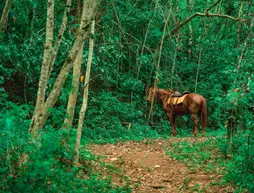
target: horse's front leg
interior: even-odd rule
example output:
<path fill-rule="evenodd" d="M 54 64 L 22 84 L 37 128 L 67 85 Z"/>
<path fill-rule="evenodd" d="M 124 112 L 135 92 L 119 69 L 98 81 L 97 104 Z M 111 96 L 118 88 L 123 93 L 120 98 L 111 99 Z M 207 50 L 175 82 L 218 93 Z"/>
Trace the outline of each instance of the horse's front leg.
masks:
<path fill-rule="evenodd" d="M 167 113 L 168 119 L 171 124 L 172 128 L 172 135 L 175 136 L 176 134 L 176 118 L 174 114 L 172 113 Z"/>
<path fill-rule="evenodd" d="M 198 130 L 198 118 L 196 114 L 192 114 L 192 117 L 194 124 L 193 132 L 194 136 L 197 136 Z"/>

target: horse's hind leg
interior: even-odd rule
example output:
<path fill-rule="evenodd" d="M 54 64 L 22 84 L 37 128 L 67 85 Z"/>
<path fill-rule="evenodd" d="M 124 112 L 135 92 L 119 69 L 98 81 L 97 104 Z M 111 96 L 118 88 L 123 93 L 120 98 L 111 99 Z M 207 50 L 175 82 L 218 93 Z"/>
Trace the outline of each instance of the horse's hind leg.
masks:
<path fill-rule="evenodd" d="M 194 124 L 193 132 L 194 136 L 197 136 L 198 130 L 198 118 L 196 114 L 192 114 L 192 117 Z"/>
<path fill-rule="evenodd" d="M 176 116 L 172 115 L 172 133 L 174 137 L 176 134 Z"/>

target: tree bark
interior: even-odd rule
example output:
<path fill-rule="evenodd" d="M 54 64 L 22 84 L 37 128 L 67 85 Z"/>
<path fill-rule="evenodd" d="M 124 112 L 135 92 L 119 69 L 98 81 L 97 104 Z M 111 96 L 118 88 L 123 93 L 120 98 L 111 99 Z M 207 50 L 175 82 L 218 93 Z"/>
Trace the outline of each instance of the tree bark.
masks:
<path fill-rule="evenodd" d="M 201 61 L 203 49 L 203 45 L 205 38 L 206 37 L 209 25 L 207 24 L 205 24 L 204 33 L 203 32 L 202 42 L 199 47 L 200 47 L 198 61 L 198 65 L 196 73 L 195 84 L 195 94 L 197 90 L 198 81 L 198 78 L 200 70 L 201 65 Z"/>
<path fill-rule="evenodd" d="M 49 109 L 53 107 L 55 104 L 57 100 L 63 86 L 78 54 L 80 48 L 86 38 L 88 37 L 92 18 L 95 16 L 96 10 L 96 1 L 94 0 L 87 0 L 89 1 L 84 1 L 84 4 L 82 13 L 81 24 L 74 43 L 72 48 L 66 60 L 63 65 L 61 70 L 54 84 L 52 89 L 49 94 L 47 100 L 43 103 L 39 103 L 40 110 L 39 112 L 35 110 L 29 130 L 31 134 L 36 135 L 38 135 L 38 131 L 43 128 L 44 125 L 48 117 L 49 113 Z M 44 71 L 40 73 L 43 74 L 44 80 L 44 82 L 47 76 L 48 78 L 48 70 Z M 48 63 L 47 66 L 49 66 Z M 53 0 L 48 0 L 51 1 Z M 45 74 L 46 71 L 46 76 Z"/>
<path fill-rule="evenodd" d="M 83 44 L 82 44 L 77 57 L 74 64 L 73 73 L 72 86 L 68 102 L 67 108 L 66 117 L 64 121 L 63 128 L 68 128 L 72 126 L 75 110 L 78 95 L 79 87 L 79 80 L 81 72 L 81 68 L 83 52 Z"/>
<path fill-rule="evenodd" d="M 5 6 L 1 17 L 0 24 L 0 34 L 4 32 L 5 28 L 8 18 L 9 12 L 12 2 L 12 0 L 6 0 Z"/>
<path fill-rule="evenodd" d="M 173 76 L 175 72 L 176 60 L 178 48 L 178 37 L 176 37 L 176 43 L 175 47 L 173 60 L 171 70 L 170 85 L 172 89 L 173 87 Z"/>
<path fill-rule="evenodd" d="M 188 48 L 189 59 L 191 59 L 192 55 L 192 50 L 193 36 L 193 29 L 191 23 L 190 21 L 188 26 L 189 28 L 188 42 L 189 50 Z M 187 0 L 187 4 L 186 11 L 189 12 L 190 12 L 191 6 L 191 0 Z"/>
<path fill-rule="evenodd" d="M 36 104 L 32 120 L 29 131 L 33 135 L 38 135 L 38 131 L 35 129 L 31 129 L 39 127 L 40 121 L 42 120 L 43 116 L 46 88 L 48 79 L 49 63 L 51 57 L 52 51 L 53 34 L 54 24 L 54 0 L 48 0 L 47 7 L 47 12 L 46 33 L 46 38 L 44 48 L 44 54 L 42 63 L 40 76 L 38 89 L 37 96 Z"/>
<path fill-rule="evenodd" d="M 83 125 L 86 111 L 87 107 L 88 99 L 88 93 L 90 74 L 92 61 L 94 45 L 94 34 L 95 22 L 93 19 L 91 27 L 91 34 L 89 46 L 89 51 L 87 65 L 85 78 L 85 82 L 83 99 L 82 106 L 80 111 L 78 127 L 76 139 L 75 152 L 74 162 L 77 166 L 79 162 L 79 156 L 80 142 L 81 138 L 82 130 Z"/>
<path fill-rule="evenodd" d="M 166 28 L 171 15 L 171 9 L 166 19 L 166 21 L 164 25 L 163 32 L 159 47 L 158 46 L 154 55 L 156 57 L 158 50 L 159 52 L 158 59 L 156 67 L 156 78 L 154 84 L 154 89 L 156 88 L 159 81 L 159 75 L 158 77 L 159 72 L 160 64 L 161 55 L 164 41 L 163 41 L 164 39 Z M 152 98 L 152 99 L 149 111 L 148 118 L 148 123 L 149 123 L 152 113 L 154 101 L 154 92 Z"/>
<path fill-rule="evenodd" d="M 70 12 L 70 8 L 72 1 L 73 0 L 67 0 L 66 5 L 65 11 L 64 11 L 62 20 L 61 25 L 59 29 L 56 41 L 54 45 L 54 50 L 53 48 L 52 56 L 50 60 L 49 66 L 49 70 L 47 79 L 49 79 L 51 72 L 52 71 L 55 60 L 60 46 L 61 44 L 63 35 L 66 28 L 67 23 L 68 19 L 68 13 Z"/>

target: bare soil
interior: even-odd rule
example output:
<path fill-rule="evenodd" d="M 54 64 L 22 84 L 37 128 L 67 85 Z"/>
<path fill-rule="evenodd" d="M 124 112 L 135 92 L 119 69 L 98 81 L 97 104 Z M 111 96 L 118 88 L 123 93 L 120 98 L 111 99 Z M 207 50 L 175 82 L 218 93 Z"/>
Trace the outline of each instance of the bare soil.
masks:
<path fill-rule="evenodd" d="M 201 171 L 192 171 L 183 164 L 171 157 L 165 155 L 165 148 L 170 148 L 170 144 L 176 141 L 183 140 L 187 141 L 193 139 L 189 138 L 173 138 L 166 140 L 159 139 L 155 140 L 148 140 L 137 142 L 130 141 L 123 143 L 119 143 L 115 145 L 111 144 L 102 145 L 92 144 L 87 147 L 96 155 L 103 156 L 102 161 L 112 166 L 110 170 L 97 165 L 96 169 L 106 176 L 111 175 L 112 177 L 112 184 L 118 186 L 122 186 L 126 185 L 126 179 L 132 188 L 132 192 L 139 193 L 147 193 L 151 192 L 156 193 L 167 193 L 190 192 L 215 192 L 220 193 L 229 192 L 233 192 L 233 187 L 214 185 L 221 179 L 222 175 L 207 174 Z M 206 140 L 203 138 L 198 138 L 197 141 Z"/>

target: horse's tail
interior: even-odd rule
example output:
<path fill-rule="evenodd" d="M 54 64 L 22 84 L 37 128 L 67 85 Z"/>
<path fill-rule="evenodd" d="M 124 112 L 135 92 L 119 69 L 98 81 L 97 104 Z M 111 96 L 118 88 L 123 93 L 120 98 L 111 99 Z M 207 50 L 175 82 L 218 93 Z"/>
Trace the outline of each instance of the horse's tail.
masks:
<path fill-rule="evenodd" d="M 206 101 L 203 97 L 202 103 L 201 116 L 201 123 L 203 128 L 206 128 L 207 126 L 207 108 Z"/>

